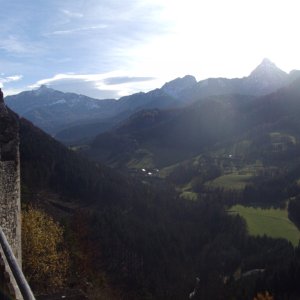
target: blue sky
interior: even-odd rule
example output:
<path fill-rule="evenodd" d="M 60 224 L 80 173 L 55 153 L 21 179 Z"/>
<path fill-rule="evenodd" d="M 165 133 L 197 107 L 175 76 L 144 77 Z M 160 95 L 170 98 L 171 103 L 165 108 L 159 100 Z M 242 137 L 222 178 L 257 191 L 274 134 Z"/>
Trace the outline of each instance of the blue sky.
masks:
<path fill-rule="evenodd" d="M 300 69 L 300 48 L 299 35 L 300 21 L 298 14 L 300 3 L 296 0 L 251 0 L 118 0 L 2 0 L 0 15 L 0 85 L 7 95 L 35 88 L 42 84 L 64 91 L 70 91 L 98 98 L 116 98 L 139 91 L 147 91 L 161 86 L 164 82 L 189 74 L 194 75 L 199 80 L 209 77 L 240 77 L 248 75 L 264 57 L 268 57 L 284 70 Z"/>

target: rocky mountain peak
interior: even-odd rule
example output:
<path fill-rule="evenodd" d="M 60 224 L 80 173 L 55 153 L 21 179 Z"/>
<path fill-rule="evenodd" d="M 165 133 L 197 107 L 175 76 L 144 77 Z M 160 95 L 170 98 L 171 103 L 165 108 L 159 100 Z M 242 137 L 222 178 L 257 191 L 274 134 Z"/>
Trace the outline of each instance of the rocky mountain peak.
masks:
<path fill-rule="evenodd" d="M 197 83 L 195 76 L 187 75 L 181 78 L 177 78 L 169 82 L 165 83 L 161 89 L 166 93 L 171 96 L 174 97 L 178 97 L 180 94 L 180 92 L 186 89 L 191 87 Z"/>
<path fill-rule="evenodd" d="M 244 87 L 247 94 L 260 95 L 265 95 L 274 91 L 288 84 L 289 79 L 289 75 L 285 72 L 279 68 L 272 62 L 268 59 L 265 58 L 251 73 L 249 76 L 245 78 L 244 83 Z"/>
<path fill-rule="evenodd" d="M 272 66 L 275 67 L 273 66 L 277 67 L 276 66 L 272 61 L 267 58 L 264 58 L 261 63 L 260 65 L 268 66 Z"/>
<path fill-rule="evenodd" d="M 252 71 L 249 77 L 253 78 L 262 79 L 267 77 L 272 78 L 276 77 L 279 78 L 287 78 L 288 76 L 288 74 L 276 66 L 273 62 L 266 58 L 264 58 L 262 62 Z"/>
<path fill-rule="evenodd" d="M 33 91 L 36 95 L 45 94 L 52 92 L 56 91 L 55 90 L 51 88 L 50 88 L 46 85 L 41 85 L 39 88 Z"/>

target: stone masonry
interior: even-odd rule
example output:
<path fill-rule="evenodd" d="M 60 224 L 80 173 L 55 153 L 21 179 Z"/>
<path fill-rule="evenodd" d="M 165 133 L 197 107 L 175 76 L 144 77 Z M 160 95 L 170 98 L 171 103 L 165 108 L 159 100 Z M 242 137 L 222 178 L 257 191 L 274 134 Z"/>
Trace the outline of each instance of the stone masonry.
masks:
<path fill-rule="evenodd" d="M 7 109 L 4 103 L 2 90 L 0 88 L 0 224 L 15 255 L 21 266 L 21 221 L 20 198 L 20 171 L 19 148 L 19 130 L 17 117 Z"/>

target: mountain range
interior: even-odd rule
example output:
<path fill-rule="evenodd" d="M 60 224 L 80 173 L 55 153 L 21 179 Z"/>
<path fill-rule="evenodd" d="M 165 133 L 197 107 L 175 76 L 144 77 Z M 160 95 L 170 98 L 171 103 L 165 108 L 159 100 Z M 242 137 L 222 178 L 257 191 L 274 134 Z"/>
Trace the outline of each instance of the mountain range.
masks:
<path fill-rule="evenodd" d="M 137 166 L 155 168 L 161 168 L 209 151 L 226 143 L 234 143 L 238 140 L 264 126 L 268 128 L 268 133 L 279 131 L 294 136 L 297 141 L 300 137 L 300 128 L 297 119 L 300 112 L 300 104 L 298 100 L 300 96 L 300 78 L 289 85 L 270 94 L 258 97 L 239 95 L 227 95 L 211 96 L 203 100 L 198 101 L 185 107 L 171 110 L 160 110 L 156 109 L 140 111 L 132 115 L 127 121 L 122 123 L 115 129 L 100 134 L 93 139 L 86 153 L 93 158 L 113 166 L 124 167 L 132 167 Z"/>
<path fill-rule="evenodd" d="M 251 96 L 261 96 L 272 92 L 279 88 L 287 85 L 300 76 L 300 71 L 293 71 L 288 74 L 276 67 L 276 65 L 267 59 L 264 59 L 260 65 L 247 77 L 231 79 L 221 78 L 211 78 L 197 82 L 193 76 L 188 75 L 182 78 L 178 78 L 165 84 L 160 88 L 151 91 L 146 93 L 138 93 L 128 96 L 123 97 L 118 100 L 113 99 L 99 100 L 72 93 L 65 93 L 43 86 L 36 90 L 23 92 L 17 95 L 6 97 L 5 101 L 7 105 L 21 116 L 31 121 L 36 125 L 65 143 L 71 143 L 89 140 L 98 134 L 116 126 L 119 122 L 128 118 L 131 114 L 144 109 L 166 109 L 182 107 L 186 105 L 210 96 L 237 94 Z"/>
<path fill-rule="evenodd" d="M 65 286 L 82 290 L 89 299 L 130 299 L 135 300 L 196 299 L 254 299 L 257 294 L 267 290 L 278 299 L 299 299 L 300 261 L 299 233 L 300 223 L 300 83 L 299 72 L 284 73 L 268 60 L 264 60 L 260 66 L 247 77 L 239 79 L 210 79 L 198 82 L 191 75 L 166 83 L 162 88 L 146 93 L 139 93 L 116 100 L 97 100 L 70 93 L 63 93 L 44 86 L 37 90 L 6 98 L 6 102 L 14 109 L 22 108 L 21 119 L 10 111 L 20 126 L 20 155 L 23 210 L 31 207 L 42 209 L 64 227 L 64 243 L 59 246 L 69 253 L 70 269 L 65 279 Z M 31 116 L 55 135 L 64 130 L 65 140 L 80 140 L 77 144 L 69 149 L 26 119 Z M 252 208 L 251 221 L 262 220 L 255 233 L 251 232 L 249 223 L 231 207 L 236 204 Z M 50 284 L 43 277 L 34 282 L 29 278 L 37 293 Z M 277 212 L 263 219 L 256 212 Z M 37 263 L 42 260 L 43 252 L 35 259 Z M 264 233 L 271 226 L 272 233 Z M 46 274 L 55 278 L 56 273 Z M 89 133 L 89 139 L 82 140 Z"/>
<path fill-rule="evenodd" d="M 152 181 L 146 178 L 120 174 L 100 164 L 94 164 L 70 150 L 24 119 L 20 119 L 20 148 L 23 210 L 28 205 L 41 209 L 64 225 L 65 237 L 63 247 L 69 252 L 70 270 L 65 283 L 68 288 L 83 290 L 87 299 L 93 299 L 97 296 L 104 299 L 120 300 L 125 299 L 141 300 L 152 299 L 185 299 L 194 288 L 195 276 L 205 279 L 204 283 L 196 285 L 196 299 L 230 299 L 237 295 L 252 295 L 258 291 L 256 287 L 258 283 L 272 292 L 277 288 L 274 280 L 286 280 L 291 284 L 276 293 L 282 295 L 289 293 L 298 296 L 298 285 L 299 275 L 295 275 L 292 270 L 287 271 L 286 266 L 292 264 L 299 269 L 299 250 L 283 239 L 274 239 L 267 237 L 254 237 L 249 235 L 245 223 L 241 217 L 228 214 L 220 203 L 226 199 L 217 188 L 208 198 L 204 197 L 201 201 L 188 201 L 177 196 L 177 192 L 165 181 Z M 167 112 L 148 118 L 134 116 L 123 133 L 133 130 L 136 120 L 147 129 L 157 119 L 162 126 L 164 118 L 169 119 L 177 115 Z M 261 277 L 255 273 L 250 278 L 234 277 L 237 269 L 243 274 L 258 268 L 267 270 Z M 45 285 L 44 277 L 35 281 L 30 278 L 30 284 L 34 287 L 34 291 L 37 295 Z M 299 163 L 290 178 L 292 184 L 300 173 Z M 300 192 L 286 185 L 287 193 L 294 193 Z M 203 164 L 199 166 L 203 175 L 207 165 Z M 228 283 L 224 283 L 225 276 L 232 278 Z M 281 189 L 282 182 L 274 182 Z M 185 175 L 180 169 L 181 178 Z"/>

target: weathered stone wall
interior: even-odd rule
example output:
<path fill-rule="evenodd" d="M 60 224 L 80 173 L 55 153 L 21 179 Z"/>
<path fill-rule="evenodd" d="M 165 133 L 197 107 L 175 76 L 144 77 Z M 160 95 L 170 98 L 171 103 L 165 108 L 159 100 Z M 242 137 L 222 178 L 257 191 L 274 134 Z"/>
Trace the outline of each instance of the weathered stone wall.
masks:
<path fill-rule="evenodd" d="M 21 222 L 20 199 L 20 175 L 19 148 L 18 121 L 16 117 L 10 112 L 6 108 L 3 101 L 3 95 L 0 88 L 0 224 L 13 250 L 16 257 L 21 265 Z"/>

